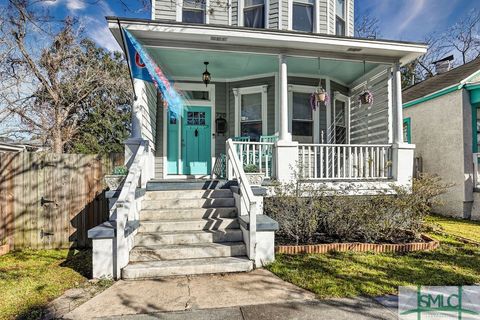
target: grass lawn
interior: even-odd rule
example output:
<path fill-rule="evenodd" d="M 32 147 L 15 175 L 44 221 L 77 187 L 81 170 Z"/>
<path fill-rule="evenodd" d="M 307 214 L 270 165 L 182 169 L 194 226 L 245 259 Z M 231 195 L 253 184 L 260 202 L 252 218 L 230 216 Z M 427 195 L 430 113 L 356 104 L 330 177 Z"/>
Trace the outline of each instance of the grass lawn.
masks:
<path fill-rule="evenodd" d="M 332 297 L 374 296 L 397 293 L 398 286 L 415 285 L 457 285 L 476 284 L 480 283 L 480 246 L 463 243 L 451 237 L 435 234 L 429 234 L 433 237 L 441 241 L 440 248 L 432 252 L 394 253 L 383 254 L 365 253 L 342 253 L 295 255 L 277 255 L 275 262 L 268 266 L 268 269 L 283 279 L 315 293 L 321 298 Z M 457 233 L 464 237 L 475 235 L 477 240 L 480 235 L 480 224 L 464 221 L 434 217 L 428 219 L 428 223 L 434 221 L 449 230 L 448 233 Z"/>
<path fill-rule="evenodd" d="M 446 233 L 462 237 L 478 242 L 480 242 L 480 221 L 471 221 L 453 218 L 445 217 L 434 215 L 428 217 L 426 221 L 427 225 L 437 226 L 441 227 L 439 228 Z"/>
<path fill-rule="evenodd" d="M 78 251 L 74 254 L 66 250 L 26 250 L 10 253 L 0 257 L 0 319 L 39 319 L 43 309 L 48 302 L 61 295 L 68 289 L 84 284 L 91 269 L 90 251 Z"/>

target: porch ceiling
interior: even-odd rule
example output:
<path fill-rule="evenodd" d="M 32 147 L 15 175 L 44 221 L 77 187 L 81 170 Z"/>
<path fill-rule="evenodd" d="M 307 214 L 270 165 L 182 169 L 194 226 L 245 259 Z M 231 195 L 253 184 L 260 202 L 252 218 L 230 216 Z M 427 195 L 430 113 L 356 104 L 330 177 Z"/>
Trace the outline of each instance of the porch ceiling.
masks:
<path fill-rule="evenodd" d="M 212 76 L 212 81 L 223 81 L 263 74 L 273 73 L 278 71 L 278 56 L 274 55 L 233 52 L 227 52 L 196 50 L 174 49 L 170 48 L 148 47 L 148 51 L 165 73 L 173 79 L 184 78 L 191 78 L 200 80 L 205 68 L 203 61 L 209 61 L 208 69 Z M 326 76 L 345 84 L 349 84 L 360 77 L 364 72 L 364 67 L 363 62 L 347 61 L 343 60 L 321 59 L 320 61 L 316 58 L 294 57 L 288 57 L 287 63 L 289 75 L 306 76 L 318 77 L 320 75 L 324 77 Z M 368 72 L 380 64 L 370 63 L 365 63 L 365 71 Z"/>

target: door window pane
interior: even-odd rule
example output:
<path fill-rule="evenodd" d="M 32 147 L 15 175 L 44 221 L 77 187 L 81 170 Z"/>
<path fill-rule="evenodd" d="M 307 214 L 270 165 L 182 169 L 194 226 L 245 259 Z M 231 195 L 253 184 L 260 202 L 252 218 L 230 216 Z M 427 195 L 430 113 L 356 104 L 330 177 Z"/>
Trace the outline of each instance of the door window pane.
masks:
<path fill-rule="evenodd" d="M 244 5 L 244 26 L 254 28 L 265 28 L 265 17 L 264 4 L 264 0 L 245 0 Z"/>
<path fill-rule="evenodd" d="M 293 29 L 298 31 L 313 32 L 313 20 L 314 6 L 311 4 L 298 3 L 294 2 L 293 5 L 293 18 L 292 25 Z"/>
<path fill-rule="evenodd" d="M 201 0 L 184 0 L 183 2 L 182 19 L 183 22 L 196 23 L 201 23 L 201 24 L 205 23 L 205 2 Z"/>
<path fill-rule="evenodd" d="M 253 94 L 245 94 L 241 96 L 241 115 L 240 124 L 241 136 L 250 136 L 251 141 L 259 141 L 259 139 L 262 134 L 262 93 L 255 93 Z"/>

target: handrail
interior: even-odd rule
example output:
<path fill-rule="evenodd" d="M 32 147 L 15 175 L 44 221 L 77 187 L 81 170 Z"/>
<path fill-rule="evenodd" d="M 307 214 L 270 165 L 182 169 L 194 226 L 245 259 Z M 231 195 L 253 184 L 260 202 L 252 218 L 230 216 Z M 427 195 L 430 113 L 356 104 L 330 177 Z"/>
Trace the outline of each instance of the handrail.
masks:
<path fill-rule="evenodd" d="M 272 145 L 272 146 L 276 143 L 272 142 L 261 142 L 245 141 L 233 141 L 233 144 L 238 144 L 255 145 Z"/>
<path fill-rule="evenodd" d="M 133 160 L 124 183 L 117 201 L 115 204 L 121 204 L 129 201 L 128 197 L 132 190 L 135 191 L 138 185 L 138 182 L 141 176 L 142 170 L 144 166 L 145 160 L 144 154 L 145 152 L 145 141 L 142 141 L 140 144 L 138 149 L 134 156 L 134 160 Z"/>
<path fill-rule="evenodd" d="M 128 228 L 130 221 L 138 220 L 138 209 L 136 195 L 136 190 L 139 184 L 146 159 L 146 155 L 147 141 L 142 141 L 134 155 L 128 173 L 117 200 L 110 210 L 111 219 L 115 221 L 116 235 L 115 256 L 115 277 L 117 278 L 120 274 L 120 270 L 128 264 L 129 260 L 129 253 L 133 245 L 133 237 L 134 233 Z"/>
<path fill-rule="evenodd" d="M 391 144 L 322 144 L 304 143 L 300 143 L 297 145 L 302 146 L 312 146 L 331 147 L 390 147 L 393 145 Z"/>
<path fill-rule="evenodd" d="M 256 253 L 256 208 L 257 202 L 253 193 L 251 187 L 238 156 L 234 150 L 234 143 L 232 139 L 228 139 L 226 147 L 227 151 L 227 164 L 230 168 L 226 170 L 233 170 L 233 173 L 237 180 L 240 191 L 240 197 L 241 201 L 243 200 L 247 209 L 249 217 L 249 244 L 249 258 L 255 261 Z"/>

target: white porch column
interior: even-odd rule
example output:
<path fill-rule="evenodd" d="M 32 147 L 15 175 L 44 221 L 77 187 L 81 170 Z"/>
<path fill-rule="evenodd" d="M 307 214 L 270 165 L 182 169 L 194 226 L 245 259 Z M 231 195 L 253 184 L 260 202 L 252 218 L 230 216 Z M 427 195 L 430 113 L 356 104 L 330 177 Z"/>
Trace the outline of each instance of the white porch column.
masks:
<path fill-rule="evenodd" d="M 282 141 L 291 141 L 291 135 L 288 131 L 288 79 L 287 60 L 286 55 L 281 54 L 279 57 L 279 72 L 280 78 L 279 76 L 280 88 L 280 122 L 279 139 Z"/>
<path fill-rule="evenodd" d="M 392 174 L 397 186 L 399 186 L 410 189 L 412 185 L 414 152 L 415 145 L 407 144 L 403 142 L 403 111 L 402 92 L 401 79 L 400 64 L 396 63 L 393 67 L 393 76 L 392 80 L 393 100 L 392 107 L 393 105 L 393 138 L 392 163 L 393 167 Z"/>
<path fill-rule="evenodd" d="M 275 145 L 275 169 L 276 179 L 281 182 L 286 182 L 291 181 L 294 177 L 294 173 L 298 168 L 298 142 L 293 142 L 292 139 L 291 133 L 288 132 L 289 123 L 288 100 L 288 81 L 287 62 L 286 55 L 281 54 L 279 57 L 279 66 L 280 98 L 280 121 L 279 140 Z"/>
<path fill-rule="evenodd" d="M 136 152 L 142 140 L 141 130 L 142 124 L 142 113 L 143 105 L 147 103 L 146 91 L 145 82 L 139 79 L 134 79 L 134 88 L 136 99 L 133 104 L 132 109 L 132 115 L 131 122 L 132 124 L 130 137 L 124 142 L 125 146 L 125 165 L 129 167 L 133 159 L 132 157 Z"/>
<path fill-rule="evenodd" d="M 401 76 L 400 67 L 399 63 L 395 63 L 393 69 L 393 84 L 392 88 L 394 92 L 393 97 L 394 98 L 393 105 L 394 109 L 393 112 L 394 118 L 393 135 L 394 143 L 399 144 L 403 144 L 403 106 L 402 97 Z"/>

